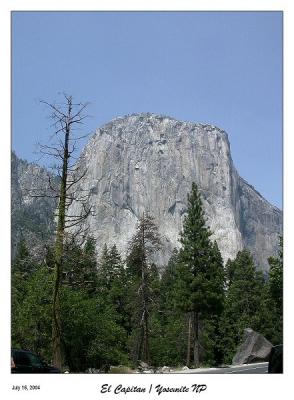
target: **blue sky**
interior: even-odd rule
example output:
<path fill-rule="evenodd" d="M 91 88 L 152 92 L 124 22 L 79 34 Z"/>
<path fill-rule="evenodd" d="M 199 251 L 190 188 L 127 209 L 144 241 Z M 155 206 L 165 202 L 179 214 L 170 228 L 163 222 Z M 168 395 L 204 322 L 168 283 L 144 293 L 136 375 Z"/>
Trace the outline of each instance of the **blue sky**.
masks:
<path fill-rule="evenodd" d="M 51 131 L 48 111 L 39 102 L 39 98 L 52 102 L 59 99 L 59 93 L 64 91 L 74 96 L 77 101 L 89 101 L 88 113 L 92 116 L 87 122 L 87 130 L 91 132 L 104 123 L 115 117 L 136 112 L 152 112 L 165 114 L 182 120 L 209 123 L 219 126 L 228 133 L 234 163 L 241 176 L 256 188 L 268 201 L 281 208 L 282 204 L 282 13 L 276 12 L 92 12 L 14 12 L 12 19 L 12 121 L 13 125 L 12 146 L 20 157 L 31 161 L 37 158 L 34 153 L 36 141 L 46 142 Z"/>

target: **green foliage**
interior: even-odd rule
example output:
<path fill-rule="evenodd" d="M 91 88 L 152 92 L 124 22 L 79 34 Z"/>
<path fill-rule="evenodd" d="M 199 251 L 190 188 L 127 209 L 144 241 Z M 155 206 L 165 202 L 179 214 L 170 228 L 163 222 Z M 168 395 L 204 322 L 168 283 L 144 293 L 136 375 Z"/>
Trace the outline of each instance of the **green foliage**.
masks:
<path fill-rule="evenodd" d="M 63 259 L 63 282 L 73 288 L 79 289 L 82 288 L 87 290 L 88 294 L 94 294 L 97 288 L 98 281 L 96 256 L 94 239 L 90 236 L 83 247 L 75 243 L 65 243 L 65 247 Z"/>
<path fill-rule="evenodd" d="M 150 320 L 150 329 L 151 333 L 150 340 L 150 351 L 152 363 L 155 367 L 166 365 L 171 366 L 183 365 L 185 363 L 186 341 L 185 317 L 179 313 L 175 313 L 163 316 L 161 313 L 152 313 Z"/>
<path fill-rule="evenodd" d="M 205 335 L 204 328 L 200 331 L 200 320 L 203 326 L 207 326 L 203 323 L 213 316 L 221 313 L 223 307 L 224 297 L 224 275 L 222 259 L 216 242 L 212 243 L 210 239 L 211 233 L 209 229 L 206 225 L 200 194 L 195 183 L 193 183 L 191 192 L 188 196 L 188 209 L 184 222 L 180 240 L 182 244 L 178 257 L 176 269 L 176 278 L 174 288 L 174 296 L 178 309 L 185 313 L 193 315 L 193 348 L 198 347 L 197 351 L 200 356 L 207 353 L 208 349 L 203 349 L 203 339 Z M 197 366 L 199 362 L 194 349 L 194 361 Z"/>
<path fill-rule="evenodd" d="M 265 312 L 268 317 L 266 323 L 264 323 L 269 338 L 273 344 L 279 344 L 283 343 L 283 239 L 284 238 L 280 237 L 279 246 L 279 250 L 278 257 L 270 257 L 268 261 L 270 266 L 268 282 L 267 283 L 267 290 L 264 301 L 265 307 Z"/>
<path fill-rule="evenodd" d="M 222 258 L 216 243 L 211 241 L 211 232 L 206 226 L 199 192 L 194 184 L 188 199 L 189 206 L 181 237 L 182 248 L 179 252 L 175 250 L 161 277 L 151 255 L 161 246 L 158 233 L 151 216 L 144 215 L 130 244 L 126 262 L 123 262 L 115 245 L 110 248 L 106 245 L 97 264 L 94 238 L 89 238 L 83 247 L 73 243 L 66 244 L 64 253 L 61 298 L 62 343 L 64 363 L 72 372 L 83 372 L 88 368 L 101 368 L 106 365 L 130 365 L 145 357 L 156 367 L 185 365 L 187 359 L 188 321 L 192 321 L 191 342 L 198 344 L 201 365 L 214 366 L 231 362 L 244 331 L 248 326 L 262 334 L 275 345 L 281 343 L 283 338 L 283 264 L 282 239 L 278 256 L 269 258 L 270 270 L 267 279 L 257 270 L 251 255 L 247 250 L 240 251 L 234 260 L 228 260 L 224 271 Z M 12 346 L 30 349 L 42 355 L 46 360 L 51 361 L 52 351 L 52 340 L 51 335 L 54 250 L 48 246 L 44 262 L 38 265 L 33 259 L 25 242 L 21 241 L 12 268 Z M 195 312 L 199 318 L 195 324 Z"/>
<path fill-rule="evenodd" d="M 89 297 L 87 291 L 83 290 L 74 290 L 64 286 L 62 293 L 62 317 L 64 334 L 63 339 L 66 366 L 67 364 L 72 372 L 85 371 L 88 367 L 99 368 L 106 364 L 117 364 L 124 363 L 127 358 L 124 352 L 125 338 L 125 333 L 123 329 L 117 322 L 118 316 L 114 309 L 109 306 L 99 296 Z"/>
<path fill-rule="evenodd" d="M 230 363 L 243 336 L 244 329 L 249 327 L 262 334 L 270 341 L 272 338 L 272 313 L 270 309 L 270 302 L 268 289 L 268 285 L 262 273 L 256 269 L 252 256 L 246 249 L 238 253 L 235 260 L 229 260 L 226 266 L 227 288 L 224 313 L 221 318 L 220 329 L 223 338 L 222 345 L 225 363 Z"/>
<path fill-rule="evenodd" d="M 52 286 L 52 273 L 45 267 L 40 267 L 30 278 L 22 283 L 24 296 L 20 299 L 14 302 L 14 306 L 12 310 L 12 346 L 32 350 L 40 354 L 47 360 L 51 360 L 51 308 Z"/>
<path fill-rule="evenodd" d="M 269 277 L 269 281 L 268 281 L 271 298 L 276 307 L 278 312 L 283 313 L 283 240 L 281 236 L 279 246 L 280 246 L 279 251 L 278 257 L 270 257 L 268 261 L 270 266 Z"/>
<path fill-rule="evenodd" d="M 19 305 L 21 304 L 26 307 L 26 312 L 29 313 L 29 303 L 34 307 L 33 299 L 29 300 L 28 304 L 23 302 L 28 298 L 33 295 L 32 291 L 34 288 L 39 291 L 39 289 L 34 282 L 33 289 L 28 282 L 37 267 L 33 261 L 25 240 L 20 240 L 18 247 L 18 251 L 11 269 L 11 325 L 12 343 L 23 343 L 27 345 L 26 341 L 22 341 L 22 320 L 25 318 L 20 311 Z M 29 314 L 26 315 L 27 318 Z"/>
<path fill-rule="evenodd" d="M 99 264 L 97 282 L 97 290 L 100 296 L 102 296 L 107 304 L 112 306 L 116 313 L 121 325 L 126 331 L 130 332 L 130 317 L 127 306 L 128 300 L 128 294 L 127 275 L 120 255 L 115 245 L 113 245 L 109 250 L 106 244 L 103 249 Z"/>
<path fill-rule="evenodd" d="M 17 253 L 12 266 L 12 275 L 17 278 L 26 280 L 34 271 L 36 268 L 36 266 L 34 262 L 27 246 L 27 244 L 24 239 L 21 239 L 18 245 Z"/>
<path fill-rule="evenodd" d="M 200 194 L 195 183 L 193 183 L 191 193 L 188 197 L 188 210 L 185 218 L 181 235 L 181 239 L 182 247 L 179 254 L 179 261 L 176 272 L 178 277 L 177 282 L 177 292 L 178 306 L 185 312 L 196 311 L 204 316 L 213 313 L 217 313 L 221 310 L 224 296 L 224 276 L 221 256 L 217 244 L 210 241 L 211 231 L 206 227 Z"/>
<path fill-rule="evenodd" d="M 91 238 L 82 249 L 79 245 L 68 247 L 65 256 L 65 264 L 66 268 L 61 293 L 61 302 L 62 344 L 65 365 L 73 372 L 84 371 L 89 367 L 98 368 L 106 364 L 128 364 L 128 358 L 126 347 L 126 332 L 121 323 L 121 316 L 116 301 L 118 297 L 118 287 L 114 285 L 110 288 L 112 292 L 105 297 L 105 292 L 99 290 L 94 247 Z M 51 338 L 52 302 L 53 278 L 52 265 L 54 261 L 52 250 L 48 248 L 45 265 L 36 266 L 29 275 L 25 274 L 18 283 L 21 290 L 21 295 L 17 295 L 13 290 L 12 335 L 12 346 L 29 349 L 41 354 L 47 361 L 51 360 L 52 353 Z M 26 271 L 29 264 L 30 257 L 27 249 L 23 243 L 15 262 L 14 275 L 21 271 Z M 116 252 L 113 248 L 112 255 Z M 118 252 L 115 259 L 119 258 Z M 69 277 L 69 272 L 73 273 Z"/>
<path fill-rule="evenodd" d="M 128 283 L 128 311 L 131 316 L 130 324 L 132 331 L 129 340 L 129 345 L 131 350 L 132 358 L 135 363 L 139 360 L 150 361 L 150 350 L 149 346 L 150 332 L 150 316 L 154 308 L 156 301 L 156 293 L 159 283 L 159 276 L 156 265 L 152 262 L 151 257 L 160 247 L 160 240 L 157 227 L 154 222 L 154 218 L 144 212 L 138 223 L 136 231 L 129 245 L 126 263 L 126 271 Z"/>

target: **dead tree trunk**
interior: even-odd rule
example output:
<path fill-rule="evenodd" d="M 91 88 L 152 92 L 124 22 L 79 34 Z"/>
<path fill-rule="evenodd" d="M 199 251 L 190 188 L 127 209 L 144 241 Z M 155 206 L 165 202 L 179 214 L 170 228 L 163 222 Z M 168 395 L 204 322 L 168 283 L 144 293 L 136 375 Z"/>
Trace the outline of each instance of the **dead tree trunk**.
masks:
<path fill-rule="evenodd" d="M 62 365 L 62 326 L 61 315 L 60 292 L 62 281 L 65 234 L 70 235 L 66 230 L 78 225 L 92 213 L 91 208 L 87 203 L 86 195 L 80 196 L 75 192 L 77 183 L 81 181 L 86 174 L 86 170 L 81 172 L 79 167 L 76 162 L 71 162 L 71 158 L 77 159 L 72 155 L 76 150 L 76 141 L 88 135 L 77 138 L 72 135 L 72 126 L 77 124 L 80 125 L 86 117 L 81 114 L 87 105 L 82 103 L 74 104 L 71 96 L 64 95 L 66 101 L 61 105 L 56 105 L 43 101 L 52 111 L 51 119 L 52 117 L 56 129 L 53 136 L 57 138 L 57 143 L 54 147 L 46 145 L 40 145 L 40 152 L 44 155 L 50 156 L 58 160 L 60 164 L 55 167 L 60 178 L 59 184 L 54 186 L 53 182 L 49 179 L 50 194 L 48 188 L 32 190 L 31 197 L 53 197 L 58 199 L 56 235 L 54 249 L 54 268 L 52 310 L 52 357 L 54 366 L 61 369 Z M 69 206 L 76 200 L 81 206 L 82 210 L 79 215 L 70 215 L 68 212 Z"/>
<path fill-rule="evenodd" d="M 60 306 L 60 299 L 59 299 L 62 274 L 62 262 L 64 246 L 65 221 L 66 207 L 67 181 L 68 171 L 69 149 L 70 123 L 72 108 L 72 101 L 69 97 L 68 108 L 68 117 L 66 122 L 65 120 L 65 133 L 64 144 L 63 159 L 62 174 L 60 188 L 60 193 L 58 209 L 58 221 L 55 245 L 55 270 L 53 294 L 53 304 L 52 309 L 53 313 L 52 324 L 52 336 L 53 358 L 53 363 L 56 367 L 61 368 L 62 364 L 61 339 L 61 329 Z"/>

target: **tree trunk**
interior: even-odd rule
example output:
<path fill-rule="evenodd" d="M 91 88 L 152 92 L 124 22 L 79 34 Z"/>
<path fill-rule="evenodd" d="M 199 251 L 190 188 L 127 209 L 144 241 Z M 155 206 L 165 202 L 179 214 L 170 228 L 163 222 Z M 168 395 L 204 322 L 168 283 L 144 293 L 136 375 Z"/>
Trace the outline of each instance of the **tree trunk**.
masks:
<path fill-rule="evenodd" d="M 198 312 L 194 311 L 193 314 L 193 323 L 194 327 L 193 344 L 194 360 L 194 364 L 196 368 L 198 368 L 200 363 L 199 350 L 200 346 L 199 345 L 199 317 Z"/>
<path fill-rule="evenodd" d="M 54 284 L 53 293 L 52 316 L 52 343 L 53 361 L 53 365 L 61 370 L 62 365 L 61 346 L 61 327 L 60 304 L 60 293 L 62 261 L 63 244 L 63 240 L 59 236 L 56 240 L 55 251 L 55 269 Z"/>
<path fill-rule="evenodd" d="M 148 321 L 147 308 L 145 311 L 144 332 L 144 356 L 145 360 L 144 360 L 148 365 L 150 362 L 149 345 L 149 338 L 148 325 Z"/>
<path fill-rule="evenodd" d="M 143 327 L 141 327 L 141 328 L 139 331 L 137 340 L 135 344 L 135 350 L 133 355 L 133 359 L 134 363 L 137 363 L 139 359 L 140 360 L 141 360 L 143 343 L 143 339 L 144 335 L 143 331 Z"/>
<path fill-rule="evenodd" d="M 146 290 L 146 271 L 145 248 L 145 227 L 143 223 L 142 228 L 142 249 L 141 272 L 141 280 L 142 296 L 143 318 L 142 322 L 143 330 L 143 347 L 142 356 L 143 360 L 147 363 L 149 363 L 149 344 L 148 321 L 148 314 Z M 145 214 L 143 211 L 143 221 L 144 219 Z"/>
<path fill-rule="evenodd" d="M 57 230 L 54 253 L 55 259 L 55 270 L 53 294 L 52 314 L 52 337 L 53 365 L 61 370 L 62 366 L 62 357 L 61 342 L 62 334 L 61 330 L 60 299 L 60 290 L 62 275 L 62 267 L 64 247 L 65 217 L 66 210 L 67 178 L 68 173 L 69 149 L 70 124 L 67 121 L 65 132 L 63 159 L 62 173 L 60 189 L 58 212 Z M 68 107 L 68 121 L 70 121 L 72 105 L 70 100 Z"/>
<path fill-rule="evenodd" d="M 191 313 L 189 313 L 188 316 L 188 330 L 187 347 L 187 354 L 186 363 L 187 367 L 190 367 L 191 353 Z"/>

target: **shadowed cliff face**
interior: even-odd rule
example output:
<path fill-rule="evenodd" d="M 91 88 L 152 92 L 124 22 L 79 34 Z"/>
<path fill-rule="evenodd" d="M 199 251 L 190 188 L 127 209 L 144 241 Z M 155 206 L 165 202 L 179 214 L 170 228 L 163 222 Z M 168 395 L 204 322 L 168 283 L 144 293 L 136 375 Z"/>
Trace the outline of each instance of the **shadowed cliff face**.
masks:
<path fill-rule="evenodd" d="M 234 258 L 237 252 L 245 246 L 253 253 L 261 269 L 268 269 L 267 258 L 274 254 L 282 226 L 282 212 L 271 205 L 239 176 L 232 162 L 227 134 L 215 126 L 178 121 L 171 118 L 147 113 L 118 118 L 98 129 L 96 133 L 85 148 L 80 160 L 88 172 L 80 184 L 80 188 L 89 192 L 89 203 L 93 204 L 95 215 L 88 219 L 89 230 L 97 239 L 98 253 L 104 244 L 115 243 L 124 254 L 128 242 L 134 233 L 137 221 L 144 211 L 148 211 L 154 216 L 162 237 L 163 249 L 157 256 L 157 261 L 162 265 L 166 263 L 174 247 L 179 247 L 179 235 L 187 208 L 187 195 L 194 180 L 197 184 L 202 194 L 208 225 L 213 233 L 212 239 L 216 239 L 224 259 Z M 75 215 L 79 210 L 79 204 L 74 203 L 71 210 Z"/>
<path fill-rule="evenodd" d="M 54 211 L 57 205 L 57 201 L 55 199 L 43 197 L 39 198 L 35 198 L 30 195 L 33 189 L 39 189 L 43 193 L 51 194 L 48 186 L 49 182 L 49 175 L 52 179 L 56 179 L 45 169 L 35 164 L 20 159 L 12 152 L 11 161 L 11 255 L 13 260 L 16 255 L 18 244 L 21 239 L 25 239 L 31 251 L 36 259 L 42 259 L 44 251 L 44 246 L 46 242 L 52 241 L 54 230 Z"/>

